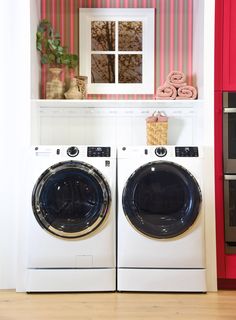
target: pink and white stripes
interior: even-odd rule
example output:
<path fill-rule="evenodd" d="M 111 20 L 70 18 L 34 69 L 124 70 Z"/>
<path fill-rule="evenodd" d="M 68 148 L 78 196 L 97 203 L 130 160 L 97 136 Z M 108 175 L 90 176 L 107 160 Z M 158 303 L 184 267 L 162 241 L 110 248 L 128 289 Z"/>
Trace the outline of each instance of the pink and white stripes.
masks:
<path fill-rule="evenodd" d="M 182 71 L 187 75 L 189 84 L 192 84 L 192 78 L 193 32 L 192 28 L 193 22 L 193 0 L 107 0 L 41 0 L 41 17 L 49 19 L 54 27 L 59 31 L 61 35 L 62 45 L 67 46 L 70 52 L 79 53 L 79 33 L 78 12 L 80 7 L 86 7 L 91 8 L 95 7 L 102 8 L 156 8 L 156 22 L 155 33 L 156 37 L 155 41 L 156 45 L 155 78 L 155 87 L 161 85 L 169 72 L 173 70 L 178 70 Z M 91 99 L 152 99 L 156 96 L 155 95 L 94 95 L 88 97 Z M 42 98 L 45 98 L 45 88 L 47 68 L 43 65 L 42 70 Z M 64 80 L 64 73 L 62 77 Z"/>
<path fill-rule="evenodd" d="M 179 4 L 178 21 L 178 70 L 181 71 L 183 70 L 183 0 L 179 0 Z"/>
<path fill-rule="evenodd" d="M 170 0 L 170 28 L 169 32 L 170 36 L 169 49 L 169 66 L 170 70 L 174 70 L 174 40 L 175 36 L 174 31 L 174 0 Z"/>
<path fill-rule="evenodd" d="M 157 64 L 156 73 L 157 86 L 163 84 L 168 73 L 174 70 L 178 70 L 187 74 L 188 79 L 188 83 L 192 85 L 192 59 L 193 51 L 192 47 L 193 43 L 193 26 L 192 28 L 193 20 L 193 0 L 159 0 L 159 15 L 159 30 L 157 26 L 157 33 L 156 37 L 157 41 L 157 49 L 158 47 L 158 36 L 159 38 L 159 51 L 156 52 L 156 57 L 159 57 L 159 70 Z"/>
<path fill-rule="evenodd" d="M 165 77 L 165 41 L 166 37 L 165 32 L 165 0 L 160 0 L 159 12 L 160 26 L 160 33 L 159 31 L 160 37 L 160 83 L 161 85 L 164 81 Z M 157 55 L 157 52 L 156 53 Z"/>
<path fill-rule="evenodd" d="M 192 63 L 193 47 L 192 49 L 193 43 L 193 37 L 192 33 L 193 25 L 193 0 L 188 0 L 188 29 L 187 27 L 188 33 L 188 47 L 187 51 L 188 53 L 188 57 L 187 62 L 188 60 L 187 69 L 188 81 L 189 85 L 192 85 Z"/>

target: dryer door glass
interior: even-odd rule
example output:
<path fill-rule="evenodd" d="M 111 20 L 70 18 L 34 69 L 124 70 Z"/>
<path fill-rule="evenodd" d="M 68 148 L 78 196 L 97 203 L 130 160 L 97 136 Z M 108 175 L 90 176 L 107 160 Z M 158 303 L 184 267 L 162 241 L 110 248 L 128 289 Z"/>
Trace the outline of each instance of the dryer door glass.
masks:
<path fill-rule="evenodd" d="M 125 215 L 132 225 L 141 232 L 149 236 L 159 238 L 169 238 L 177 236 L 183 233 L 193 224 L 199 213 L 201 201 L 201 192 L 198 184 L 195 178 L 184 168 L 171 162 L 163 161 L 158 162 L 151 162 L 137 169 L 129 178 L 123 191 L 122 202 Z"/>
<path fill-rule="evenodd" d="M 41 226 L 57 236 L 68 238 L 74 238 L 84 236 L 96 229 L 102 222 L 105 218 L 108 212 L 111 198 L 108 184 L 102 174 L 92 166 L 82 162 L 74 161 L 62 162 L 52 166 L 41 175 L 35 185 L 32 196 L 32 204 L 34 215 Z"/>

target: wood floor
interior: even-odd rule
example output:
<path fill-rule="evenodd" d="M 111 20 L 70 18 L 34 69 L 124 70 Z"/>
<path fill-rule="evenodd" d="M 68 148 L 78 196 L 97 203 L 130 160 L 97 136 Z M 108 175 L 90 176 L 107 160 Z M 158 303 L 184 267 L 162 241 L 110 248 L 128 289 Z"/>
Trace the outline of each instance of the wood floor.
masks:
<path fill-rule="evenodd" d="M 201 320 L 207 320 L 216 319 L 225 320 L 229 319 L 236 320 L 236 291 L 219 291 L 218 293 L 196 294 L 167 294 L 145 293 L 107 293 L 43 294 L 34 294 L 16 293 L 13 291 L 0 291 L 0 320 L 90 320 L 94 319 L 99 320 L 113 319 L 120 320 L 145 319 L 150 320 L 154 319 L 169 320 L 175 319 L 188 320 L 192 319 Z"/>

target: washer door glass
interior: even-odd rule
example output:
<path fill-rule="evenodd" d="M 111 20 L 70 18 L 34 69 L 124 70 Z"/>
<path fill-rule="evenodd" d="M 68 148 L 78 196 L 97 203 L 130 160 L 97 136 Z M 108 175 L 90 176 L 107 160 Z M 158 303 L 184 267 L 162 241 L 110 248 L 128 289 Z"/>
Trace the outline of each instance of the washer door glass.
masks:
<path fill-rule="evenodd" d="M 158 162 L 151 162 L 137 169 L 128 179 L 123 192 L 122 200 L 124 212 L 127 218 L 134 227 L 141 232 L 151 237 L 160 238 L 169 238 L 177 236 L 183 233 L 193 224 L 199 213 L 201 201 L 201 192 L 198 184 L 195 178 L 184 168 L 172 162 L 160 161 Z"/>
<path fill-rule="evenodd" d="M 73 161 L 68 161 L 56 164 L 47 169 L 39 178 L 35 185 L 32 195 L 32 206 L 34 214 L 41 227 L 58 236 L 66 238 L 75 238 L 84 236 L 96 229 L 102 222 L 108 213 L 111 198 L 109 186 L 102 174 L 92 166 L 83 162 Z"/>

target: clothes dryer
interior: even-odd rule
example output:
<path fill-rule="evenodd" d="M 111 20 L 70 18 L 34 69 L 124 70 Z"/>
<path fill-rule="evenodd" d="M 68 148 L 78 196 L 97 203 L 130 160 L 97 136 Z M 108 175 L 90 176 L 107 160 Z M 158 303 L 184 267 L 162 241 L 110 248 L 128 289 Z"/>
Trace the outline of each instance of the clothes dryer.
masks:
<path fill-rule="evenodd" d="M 167 146 L 143 146 L 139 147 L 122 147 L 118 149 L 118 291 L 187 291 L 206 292 L 205 267 L 204 216 L 203 155 L 202 148 L 197 147 Z"/>
<path fill-rule="evenodd" d="M 115 263 L 116 259 L 115 211 L 116 159 L 116 151 L 113 147 L 89 146 L 40 146 L 32 148 L 29 172 L 30 172 L 30 183 L 28 199 L 31 204 L 28 214 L 28 239 L 27 262 L 26 292 L 40 291 L 114 291 L 116 287 Z"/>

